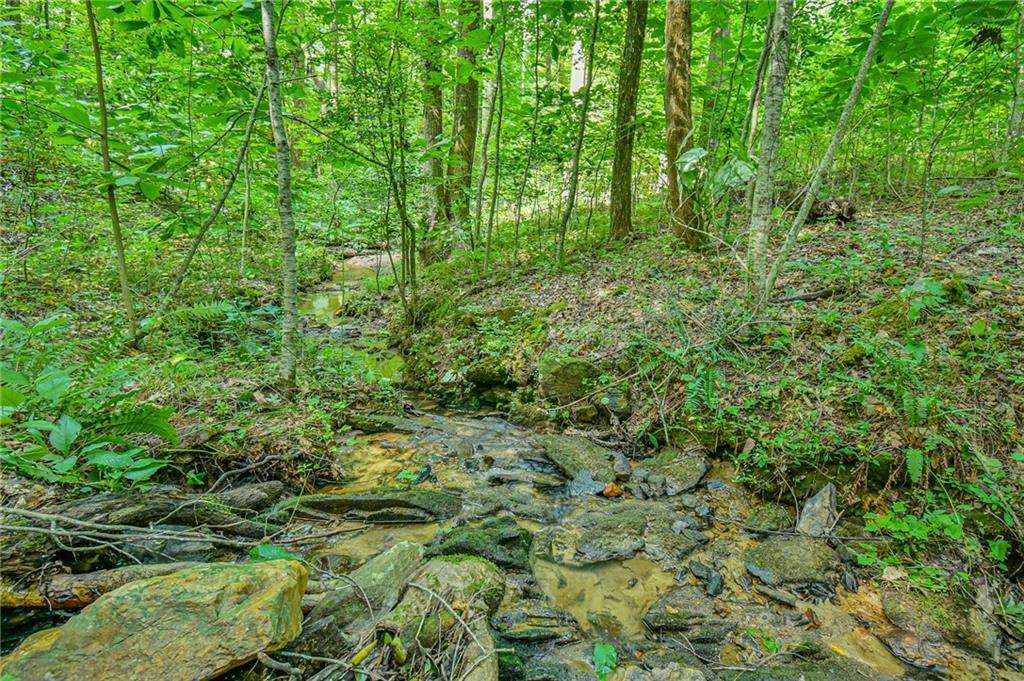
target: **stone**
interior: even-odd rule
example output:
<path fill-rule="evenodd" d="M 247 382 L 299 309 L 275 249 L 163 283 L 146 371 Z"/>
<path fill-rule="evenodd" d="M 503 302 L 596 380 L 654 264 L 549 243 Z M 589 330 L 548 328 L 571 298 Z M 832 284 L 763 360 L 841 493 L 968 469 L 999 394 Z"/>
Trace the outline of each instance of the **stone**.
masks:
<path fill-rule="evenodd" d="M 698 669 L 690 667 L 683 667 L 673 661 L 666 666 L 648 670 L 634 667 L 627 670 L 625 674 L 625 681 L 706 681 L 706 676 Z"/>
<path fill-rule="evenodd" d="M 796 526 L 797 532 L 812 537 L 822 537 L 831 535 L 838 518 L 836 506 L 837 491 L 833 483 L 827 483 L 817 493 L 806 502 L 800 513 Z"/>
<path fill-rule="evenodd" d="M 293 512 L 316 517 L 326 515 L 339 515 L 370 520 L 399 520 L 405 522 L 422 522 L 447 519 L 458 515 L 462 505 L 459 497 L 451 493 L 434 490 L 398 488 L 379 488 L 368 492 L 348 494 L 335 494 L 329 493 L 303 495 L 282 501 L 275 508 L 273 513 L 280 518 Z"/>
<path fill-rule="evenodd" d="M 551 418 L 548 410 L 536 404 L 528 402 L 522 402 L 514 399 L 507 405 L 509 421 L 518 425 L 529 427 L 536 427 L 545 425 L 550 422 Z"/>
<path fill-rule="evenodd" d="M 746 553 L 745 559 L 747 571 L 770 586 L 779 586 L 785 584 L 830 584 L 836 581 L 840 560 L 837 553 L 823 541 L 804 536 L 796 536 L 777 541 L 768 540 L 760 543 Z"/>
<path fill-rule="evenodd" d="M 621 420 L 627 419 L 632 413 L 632 406 L 629 388 L 627 385 L 620 387 L 612 387 L 605 390 L 600 393 L 593 399 L 593 404 L 604 418 L 615 418 Z"/>
<path fill-rule="evenodd" d="M 628 559 L 645 547 L 644 534 L 647 526 L 646 509 L 640 502 L 626 500 L 580 506 L 568 515 L 559 526 L 546 528 L 535 535 L 533 551 L 541 556 L 563 565 L 577 566 L 617 559 Z"/>
<path fill-rule="evenodd" d="M 486 558 L 501 567 L 511 569 L 521 569 L 527 567 L 531 533 L 520 526 L 510 517 L 499 517 L 490 519 L 474 525 L 466 525 L 454 528 L 443 534 L 439 534 L 434 543 L 428 550 L 428 555 L 472 555 Z"/>
<path fill-rule="evenodd" d="M 894 625 L 926 642 L 944 641 L 981 655 L 991 661 L 999 661 L 1000 634 L 998 629 L 991 623 L 982 611 L 962 598 L 932 592 L 928 593 L 889 590 L 882 593 L 882 606 L 885 614 Z"/>
<path fill-rule="evenodd" d="M 556 641 L 560 643 L 567 643 L 579 639 L 579 633 L 574 618 L 566 611 L 559 608 L 551 607 L 537 601 L 528 601 L 509 608 L 499 610 L 491 617 L 491 625 L 504 638 L 511 641 L 530 643 L 545 641 Z"/>
<path fill-rule="evenodd" d="M 213 563 L 150 579 L 132 582 L 103 596 L 59 628 L 44 630 L 29 637 L 12 653 L 0 661 L 0 674 L 19 679 L 49 679 L 61 681 L 84 678 L 82 670 L 88 670 L 88 678 L 180 680 L 211 679 L 255 658 L 258 653 L 277 651 L 300 634 L 302 620 L 301 601 L 309 574 L 299 561 L 276 560 L 241 564 Z"/>
<path fill-rule="evenodd" d="M 487 356 L 472 364 L 463 374 L 464 380 L 479 388 L 487 388 L 495 386 L 503 386 L 509 383 L 510 378 L 508 370 L 502 364 L 499 356 Z"/>
<path fill-rule="evenodd" d="M 687 450 L 667 450 L 654 457 L 641 461 L 634 466 L 633 478 L 629 486 L 630 491 L 639 498 L 650 498 L 662 496 L 677 496 L 697 486 L 707 471 L 708 467 L 705 457 L 695 447 Z"/>
<path fill-rule="evenodd" d="M 712 611 L 705 596 L 697 587 L 684 586 L 672 590 L 659 597 L 644 615 L 644 623 L 651 629 L 658 632 L 680 632 L 692 643 L 720 643 L 736 626 L 735 622 L 721 617 Z"/>
<path fill-rule="evenodd" d="M 406 541 L 394 545 L 371 559 L 351 573 L 343 586 L 326 594 L 309 614 L 301 636 L 290 647 L 296 651 L 313 655 L 341 652 L 350 648 L 359 637 L 375 623 L 374 618 L 389 611 L 397 603 L 409 577 L 419 565 L 424 553 L 423 545 Z"/>
<path fill-rule="evenodd" d="M 785 506 L 775 503 L 766 503 L 753 508 L 746 517 L 744 524 L 745 529 L 757 532 L 775 532 L 787 530 L 793 526 L 793 513 Z"/>
<path fill-rule="evenodd" d="M 706 595 L 713 597 L 719 595 L 723 591 L 724 583 L 721 573 L 716 570 L 712 567 L 696 561 L 691 561 L 688 566 L 690 572 L 699 579 L 705 582 Z"/>
<path fill-rule="evenodd" d="M 552 351 L 548 351 L 541 356 L 537 369 L 537 380 L 540 395 L 544 398 L 563 404 L 585 397 L 593 389 L 593 385 L 601 374 L 600 370 L 592 363 L 583 359 L 560 355 Z"/>
<path fill-rule="evenodd" d="M 605 483 L 594 480 L 589 470 L 581 470 L 568 484 L 567 488 L 568 494 L 572 498 L 597 495 L 602 493 L 605 488 Z"/>
<path fill-rule="evenodd" d="M 534 441 L 538 444 L 550 461 L 569 479 L 573 479 L 582 471 L 588 471 L 594 479 L 602 483 L 614 482 L 617 476 L 614 461 L 616 452 L 579 437 L 560 435 L 541 435 L 534 437 Z"/>
<path fill-rule="evenodd" d="M 271 507 L 280 499 L 284 492 L 284 485 L 279 479 L 265 482 L 244 485 L 220 492 L 216 496 L 220 501 L 233 510 L 262 511 Z"/>

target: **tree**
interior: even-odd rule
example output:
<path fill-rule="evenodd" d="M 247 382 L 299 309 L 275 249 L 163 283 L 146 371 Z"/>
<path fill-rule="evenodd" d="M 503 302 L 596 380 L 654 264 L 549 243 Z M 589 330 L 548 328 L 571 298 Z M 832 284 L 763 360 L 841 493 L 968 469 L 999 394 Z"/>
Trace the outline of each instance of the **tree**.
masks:
<path fill-rule="evenodd" d="M 1015 70 L 1013 86 L 1013 96 L 1007 134 L 1006 144 L 1003 155 L 1005 160 L 1013 149 L 1018 139 L 1024 132 L 1024 58 L 1022 54 L 1024 47 L 1024 0 L 1018 0 L 1018 15 L 1016 24 L 1014 50 L 1014 64 Z"/>
<path fill-rule="evenodd" d="M 596 41 L 598 33 L 600 10 L 600 0 L 595 0 L 594 9 L 594 16 L 587 50 L 582 99 L 578 126 L 570 172 L 567 201 L 561 219 L 557 249 L 557 259 L 560 265 L 564 263 L 565 239 L 569 221 L 573 212 L 578 188 L 580 159 L 584 140 L 590 103 L 594 66 L 593 66 Z"/>
<path fill-rule="evenodd" d="M 753 193 L 747 256 L 748 291 L 755 305 L 760 305 L 764 300 L 767 271 L 767 251 L 771 222 L 774 177 L 780 143 L 781 117 L 787 76 L 789 39 L 793 9 L 793 0 L 778 0 L 774 20 L 773 49 L 770 65 L 770 73 L 765 91 L 764 112 L 758 168 Z"/>
<path fill-rule="evenodd" d="M 844 135 L 850 117 L 855 106 L 892 9 L 894 0 L 886 0 L 874 32 L 828 147 L 813 175 L 800 206 L 788 232 L 786 240 L 766 279 L 763 297 L 767 298 L 770 294 L 781 267 L 784 265 L 795 243 L 801 227 L 806 221 L 825 175 L 832 162 Z"/>
<path fill-rule="evenodd" d="M 472 187 L 472 172 L 475 155 L 478 122 L 479 84 L 476 75 L 476 49 L 472 43 L 472 33 L 479 28 L 482 11 L 481 0 L 461 0 L 459 15 L 459 33 L 460 45 L 457 52 L 457 79 L 454 96 L 454 108 L 453 147 L 448 170 L 448 185 L 446 203 L 449 210 L 449 218 L 464 229 L 468 227 L 469 209 L 469 197 Z"/>
<path fill-rule="evenodd" d="M 635 118 L 646 21 L 648 10 L 648 0 L 631 0 L 628 5 L 623 56 L 619 74 L 615 119 L 615 143 L 611 183 L 610 237 L 614 240 L 626 239 L 632 232 L 632 160 L 635 135 Z"/>
<path fill-rule="evenodd" d="M 100 122 L 100 148 L 108 208 L 111 221 L 122 300 L 127 318 L 129 335 L 134 343 L 139 334 L 135 315 L 133 294 L 130 285 L 125 255 L 124 245 L 115 192 L 115 180 L 112 175 L 112 167 L 109 146 L 109 132 L 107 107 L 105 95 L 101 51 L 96 24 L 96 19 L 91 0 L 86 0 L 85 6 L 87 15 L 94 61 L 95 75 Z"/>
<path fill-rule="evenodd" d="M 446 215 L 445 204 L 444 169 L 441 155 L 438 148 L 443 130 L 443 96 L 441 84 L 441 73 L 437 61 L 440 56 L 438 40 L 434 37 L 439 16 L 438 0 L 423 0 L 425 30 L 428 35 L 428 43 L 423 61 L 423 125 L 422 134 L 425 146 L 423 168 L 425 187 L 424 225 L 426 231 L 421 248 L 421 257 L 428 263 L 443 257 L 442 230 Z"/>
<path fill-rule="evenodd" d="M 274 12 L 274 0 L 261 0 L 262 30 L 265 49 L 266 73 L 269 110 L 274 143 L 277 169 L 278 208 L 281 230 L 282 280 L 282 300 L 281 355 L 280 377 L 285 389 L 289 390 L 295 385 L 299 335 L 297 305 L 297 286 L 296 237 L 292 203 L 291 176 L 291 152 L 284 121 L 280 84 Z"/>
<path fill-rule="evenodd" d="M 692 43 L 691 20 L 691 0 L 668 0 L 666 6 L 665 43 L 665 86 L 664 101 L 666 125 L 667 171 L 668 192 L 667 207 L 674 234 L 681 239 L 691 248 L 699 246 L 702 241 L 702 234 L 697 228 L 691 197 L 688 192 L 685 196 L 681 191 L 676 163 L 680 153 L 692 137 L 693 127 L 691 99 L 691 59 Z"/>

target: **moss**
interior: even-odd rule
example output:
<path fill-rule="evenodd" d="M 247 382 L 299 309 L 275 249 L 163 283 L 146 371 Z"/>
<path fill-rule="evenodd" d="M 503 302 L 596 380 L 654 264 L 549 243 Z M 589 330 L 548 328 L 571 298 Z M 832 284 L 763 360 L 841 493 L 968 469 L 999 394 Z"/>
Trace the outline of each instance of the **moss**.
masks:
<path fill-rule="evenodd" d="M 747 516 L 744 525 L 746 529 L 765 532 L 781 531 L 792 527 L 795 519 L 792 511 L 783 505 L 775 503 L 765 503 L 751 510 Z"/>

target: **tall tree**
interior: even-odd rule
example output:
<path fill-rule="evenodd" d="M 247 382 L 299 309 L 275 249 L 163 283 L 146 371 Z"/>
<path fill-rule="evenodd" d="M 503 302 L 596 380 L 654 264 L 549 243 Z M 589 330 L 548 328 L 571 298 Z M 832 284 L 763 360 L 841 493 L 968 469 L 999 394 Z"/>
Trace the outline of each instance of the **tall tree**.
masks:
<path fill-rule="evenodd" d="M 665 42 L 665 86 L 664 101 L 666 125 L 668 197 L 667 206 L 673 231 L 676 236 L 682 238 L 689 247 L 694 248 L 702 243 L 701 233 L 697 226 L 690 193 L 681 191 L 676 163 L 680 153 L 689 143 L 693 129 L 691 97 L 691 63 L 692 41 L 691 18 L 691 0 L 667 0 L 666 7 Z"/>
<path fill-rule="evenodd" d="M 700 121 L 700 144 L 711 152 L 715 151 L 718 143 L 719 127 L 722 106 L 720 100 L 725 83 L 727 68 L 725 52 L 727 48 L 726 42 L 732 33 L 727 14 L 722 17 L 722 25 L 715 28 L 712 33 L 706 65 L 706 86 Z"/>
<path fill-rule="evenodd" d="M 423 64 L 423 125 L 422 134 L 425 145 L 423 171 L 426 187 L 424 218 L 425 235 L 421 247 L 421 257 L 428 263 L 441 257 L 444 249 L 442 231 L 446 215 L 445 204 L 444 171 L 442 159 L 437 147 L 441 140 L 443 128 L 443 100 L 441 71 L 437 62 L 440 56 L 439 42 L 435 36 L 440 13 L 438 0 L 423 0 L 425 28 L 428 38 Z"/>
<path fill-rule="evenodd" d="M 100 123 L 100 147 L 103 171 L 105 178 L 107 203 L 111 221 L 122 299 L 126 314 L 129 334 L 134 343 L 138 336 L 138 329 L 135 315 L 133 294 L 130 285 L 116 197 L 114 179 L 111 175 L 111 161 L 109 147 L 109 137 L 108 114 L 105 94 L 101 52 L 96 23 L 96 19 L 91 0 L 86 0 L 85 7 L 87 15 L 93 53 Z"/>
<path fill-rule="evenodd" d="M 450 211 L 449 216 L 463 229 L 469 228 L 469 196 L 472 186 L 472 172 L 474 160 L 478 125 L 479 85 L 476 73 L 476 50 L 470 42 L 468 36 L 479 28 L 482 11 L 481 0 L 461 0 L 459 7 L 459 33 L 460 45 L 457 52 L 458 62 L 456 66 L 457 79 L 454 96 L 454 110 L 453 147 L 448 170 L 448 183 L 446 203 Z"/>
<path fill-rule="evenodd" d="M 610 203 L 610 237 L 615 240 L 626 239 L 632 232 L 632 160 L 635 135 L 635 118 L 646 21 L 649 4 L 648 0 L 631 0 L 628 5 L 623 55 L 619 75 L 615 120 L 615 140 Z"/>
<path fill-rule="evenodd" d="M 806 221 L 825 175 L 832 162 L 841 142 L 880 41 L 895 0 L 886 0 L 877 24 L 830 142 L 812 177 L 796 215 L 791 225 L 785 242 L 766 279 L 762 296 L 766 298 L 770 294 L 780 270 L 785 263 L 795 243 L 801 227 Z"/>
<path fill-rule="evenodd" d="M 600 16 L 600 0 L 595 0 L 594 13 L 586 56 L 582 99 L 578 126 L 570 172 L 567 201 L 561 219 L 557 249 L 557 258 L 560 265 L 564 263 L 565 241 L 569 221 L 573 212 L 578 188 L 580 160 L 586 128 L 590 102 L 594 68 L 593 63 Z"/>
<path fill-rule="evenodd" d="M 1011 107 L 1011 112 L 1008 126 L 1006 144 L 1004 150 L 1004 159 L 1008 158 L 1019 137 L 1024 133 L 1024 91 L 1024 43 L 1024 0 L 1018 0 L 1018 15 L 1016 25 L 1014 51 L 1014 62 L 1015 70 L 1013 88 L 1013 97 Z"/>
<path fill-rule="evenodd" d="M 763 302 L 767 272 L 767 250 L 770 231 L 774 177 L 780 143 L 781 118 L 788 67 L 789 38 L 794 0 L 778 0 L 774 19 L 773 48 L 769 76 L 765 91 L 764 113 L 758 167 L 753 193 L 747 256 L 748 290 L 757 306 Z"/>
<path fill-rule="evenodd" d="M 280 377 L 285 389 L 291 389 L 295 385 L 299 335 L 297 307 L 297 288 L 296 237 L 292 203 L 291 174 L 291 152 L 284 121 L 276 40 L 274 0 L 261 0 L 262 30 L 265 49 L 266 77 L 270 119 L 275 146 L 277 170 L 278 208 L 281 230 L 282 280 L 282 301 L 281 356 Z"/>

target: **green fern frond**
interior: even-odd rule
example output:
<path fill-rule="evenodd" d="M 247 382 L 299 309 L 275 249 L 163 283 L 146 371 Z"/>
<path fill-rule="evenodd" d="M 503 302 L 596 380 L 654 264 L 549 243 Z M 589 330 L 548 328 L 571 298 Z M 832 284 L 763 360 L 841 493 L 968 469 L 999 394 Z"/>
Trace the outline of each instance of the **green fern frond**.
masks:
<path fill-rule="evenodd" d="M 178 436 L 175 429 L 168 420 L 173 411 L 171 407 L 158 408 L 148 404 L 143 404 L 136 407 L 117 411 L 102 415 L 91 427 L 93 432 L 106 435 L 152 434 L 162 438 L 173 444 L 178 444 Z"/>

